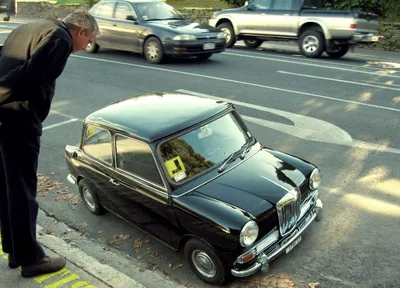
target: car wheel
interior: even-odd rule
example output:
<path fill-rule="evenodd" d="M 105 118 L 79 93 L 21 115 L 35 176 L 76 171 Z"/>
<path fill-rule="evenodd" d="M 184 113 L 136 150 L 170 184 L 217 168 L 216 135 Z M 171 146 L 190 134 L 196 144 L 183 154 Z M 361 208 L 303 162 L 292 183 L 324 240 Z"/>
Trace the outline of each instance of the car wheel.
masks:
<path fill-rule="evenodd" d="M 206 54 L 202 54 L 197 56 L 197 59 L 201 61 L 204 60 L 209 59 L 212 55 L 212 53 L 208 53 Z"/>
<path fill-rule="evenodd" d="M 94 53 L 98 52 L 98 51 L 100 47 L 94 40 L 92 43 L 89 43 L 86 49 L 86 51 L 90 53 Z"/>
<path fill-rule="evenodd" d="M 299 46 L 301 53 L 305 56 L 309 58 L 319 58 L 325 49 L 325 39 L 323 35 L 320 31 L 310 29 L 303 32 L 300 37 Z"/>
<path fill-rule="evenodd" d="M 349 49 L 349 45 L 345 44 L 343 45 L 339 45 L 334 48 L 331 50 L 326 52 L 330 57 L 335 58 L 339 58 L 343 56 L 347 53 Z"/>
<path fill-rule="evenodd" d="M 10 16 L 7 16 L 3 18 L 3 21 L 9 21 L 10 20 Z"/>
<path fill-rule="evenodd" d="M 244 44 L 245 42 L 246 47 L 251 48 L 257 48 L 262 45 L 262 43 L 265 41 L 261 40 L 254 39 L 252 40 L 244 40 Z"/>
<path fill-rule="evenodd" d="M 199 278 L 203 281 L 210 284 L 217 285 L 222 285 L 227 281 L 228 277 L 228 272 L 227 265 L 225 265 L 221 259 L 214 250 L 208 245 L 202 241 L 192 238 L 186 244 L 184 249 L 185 257 L 186 261 L 191 269 L 196 275 Z"/>
<path fill-rule="evenodd" d="M 163 46 L 162 45 L 159 39 L 155 37 L 151 37 L 146 40 L 146 41 L 144 45 L 144 55 L 146 59 L 149 63 L 156 64 L 160 64 L 165 59 Z"/>
<path fill-rule="evenodd" d="M 218 25 L 217 28 L 221 29 L 221 31 L 225 33 L 226 37 L 226 42 L 225 46 L 226 48 L 230 48 L 233 47 L 236 41 L 236 38 L 235 33 L 231 24 L 226 22 Z"/>
<path fill-rule="evenodd" d="M 104 207 L 100 204 L 99 199 L 97 194 L 88 183 L 86 180 L 82 179 L 83 180 L 80 180 L 78 185 L 79 187 L 79 192 L 82 199 L 85 205 L 90 212 L 96 215 L 100 215 L 105 213 L 105 211 Z"/>

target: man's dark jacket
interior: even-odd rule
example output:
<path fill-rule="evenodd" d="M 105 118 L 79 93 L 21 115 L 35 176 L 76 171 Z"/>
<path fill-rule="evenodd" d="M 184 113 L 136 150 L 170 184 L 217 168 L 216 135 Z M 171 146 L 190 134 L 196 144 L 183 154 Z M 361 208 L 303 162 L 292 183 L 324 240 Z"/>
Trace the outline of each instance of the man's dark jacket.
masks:
<path fill-rule="evenodd" d="M 48 115 L 55 90 L 56 80 L 61 74 L 72 51 L 73 43 L 71 35 L 63 22 L 55 19 L 48 19 L 43 21 L 25 24 L 13 30 L 9 35 L 0 52 L 0 122 L 2 127 L 42 135 L 42 123 Z"/>

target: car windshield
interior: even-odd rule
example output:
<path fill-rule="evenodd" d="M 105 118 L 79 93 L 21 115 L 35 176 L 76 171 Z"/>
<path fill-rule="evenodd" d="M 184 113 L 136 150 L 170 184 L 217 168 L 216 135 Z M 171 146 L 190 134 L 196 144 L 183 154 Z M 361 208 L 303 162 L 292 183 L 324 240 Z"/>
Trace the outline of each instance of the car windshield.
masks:
<path fill-rule="evenodd" d="M 234 113 L 230 113 L 190 132 L 162 143 L 160 149 L 163 164 L 169 178 L 174 183 L 180 183 L 188 180 L 217 165 L 221 167 L 222 163 L 233 153 L 240 151 L 244 144 L 248 143 L 251 137 L 250 133 L 245 131 L 239 123 Z"/>
<path fill-rule="evenodd" d="M 145 2 L 143 3 L 137 3 L 136 5 L 137 11 L 143 20 L 150 21 L 159 20 L 184 19 L 184 16 L 177 10 L 164 2 Z"/>

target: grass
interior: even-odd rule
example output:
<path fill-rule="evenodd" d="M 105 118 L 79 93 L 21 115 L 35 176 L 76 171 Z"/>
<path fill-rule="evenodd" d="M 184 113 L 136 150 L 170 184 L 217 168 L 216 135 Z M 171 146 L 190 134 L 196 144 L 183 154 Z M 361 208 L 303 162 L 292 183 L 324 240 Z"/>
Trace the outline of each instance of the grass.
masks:
<path fill-rule="evenodd" d="M 224 9 L 228 8 L 228 6 L 225 1 L 219 0 L 167 0 L 166 2 L 172 6 L 176 8 L 181 9 L 187 7 L 198 7 L 205 8 Z M 64 5 L 81 4 L 85 4 L 85 0 L 54 0 L 52 1 L 48 1 L 51 3 Z"/>

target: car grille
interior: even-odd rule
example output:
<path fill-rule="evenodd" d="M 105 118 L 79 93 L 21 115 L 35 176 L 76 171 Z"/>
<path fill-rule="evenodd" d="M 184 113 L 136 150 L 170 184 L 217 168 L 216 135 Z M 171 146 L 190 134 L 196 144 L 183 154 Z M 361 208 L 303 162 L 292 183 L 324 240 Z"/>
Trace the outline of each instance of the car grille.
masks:
<path fill-rule="evenodd" d="M 297 188 L 290 191 L 279 201 L 277 205 L 277 209 L 279 221 L 279 226 L 281 235 L 284 236 L 291 232 L 296 225 L 301 213 L 301 199 L 300 190 Z"/>
<path fill-rule="evenodd" d="M 196 36 L 198 40 L 206 40 L 213 39 L 217 39 L 217 35 L 215 34 L 213 35 L 200 35 Z"/>

